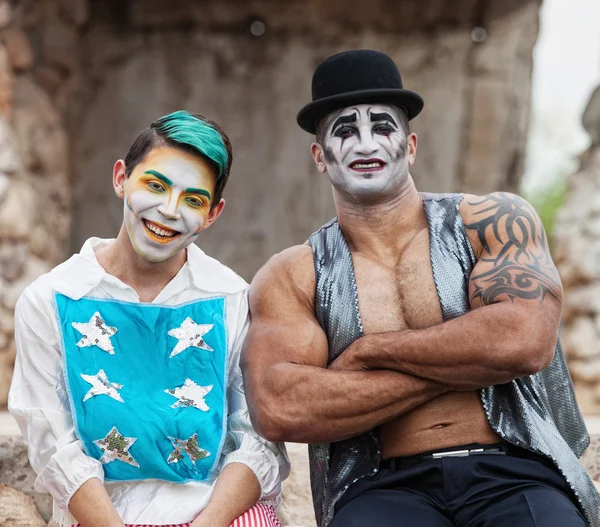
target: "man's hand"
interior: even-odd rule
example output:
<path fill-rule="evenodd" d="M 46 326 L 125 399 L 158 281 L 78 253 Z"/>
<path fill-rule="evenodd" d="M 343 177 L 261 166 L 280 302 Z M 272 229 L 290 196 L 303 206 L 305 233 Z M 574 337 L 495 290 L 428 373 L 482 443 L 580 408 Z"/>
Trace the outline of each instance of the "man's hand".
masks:
<path fill-rule="evenodd" d="M 358 340 L 343 352 L 333 361 L 329 365 L 327 369 L 337 371 L 367 371 L 371 368 L 366 364 L 360 360 L 357 352 L 359 340 Z"/>

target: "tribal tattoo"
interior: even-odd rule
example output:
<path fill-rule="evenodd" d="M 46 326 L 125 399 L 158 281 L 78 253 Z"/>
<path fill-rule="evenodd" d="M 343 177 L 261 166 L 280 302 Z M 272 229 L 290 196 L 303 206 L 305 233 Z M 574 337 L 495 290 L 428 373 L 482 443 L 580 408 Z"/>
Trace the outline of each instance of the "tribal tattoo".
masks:
<path fill-rule="evenodd" d="M 475 231 L 484 251 L 471 278 L 471 304 L 479 304 L 488 305 L 501 301 L 503 296 L 513 301 L 517 299 L 529 299 L 542 301 L 549 296 L 561 302 L 561 290 L 560 279 L 550 256 L 547 238 L 540 220 L 532 206 L 520 197 L 505 193 L 495 193 L 474 201 L 466 201 L 473 211 L 470 215 L 475 221 L 465 225 L 466 229 Z"/>

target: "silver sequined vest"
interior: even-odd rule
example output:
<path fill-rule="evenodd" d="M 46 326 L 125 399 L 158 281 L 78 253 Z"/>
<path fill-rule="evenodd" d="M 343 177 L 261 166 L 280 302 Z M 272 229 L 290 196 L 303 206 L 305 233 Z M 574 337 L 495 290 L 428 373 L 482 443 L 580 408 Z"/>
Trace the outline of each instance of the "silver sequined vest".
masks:
<path fill-rule="evenodd" d="M 568 483 L 591 527 L 600 527 L 600 498 L 593 484 L 578 460 L 589 443 L 589 437 L 577 405 L 571 380 L 559 342 L 553 361 L 546 369 L 534 375 L 520 378 L 509 383 L 480 390 L 481 400 L 492 429 L 508 442 L 544 455 L 552 460 Z M 309 242 L 313 250 L 316 279 L 315 307 L 317 319 L 328 337 L 330 362 L 363 334 L 352 257 L 338 223 L 335 219 L 311 235 Z M 452 319 L 469 311 L 468 282 L 475 260 L 459 211 L 462 194 L 422 194 L 429 227 L 431 265 L 444 320 Z M 320 527 L 326 526 L 333 516 L 335 504 L 349 486 L 357 480 L 378 470 L 380 458 L 379 444 L 374 433 L 370 432 L 351 439 L 331 444 L 309 445 L 311 485 L 316 518 Z"/>

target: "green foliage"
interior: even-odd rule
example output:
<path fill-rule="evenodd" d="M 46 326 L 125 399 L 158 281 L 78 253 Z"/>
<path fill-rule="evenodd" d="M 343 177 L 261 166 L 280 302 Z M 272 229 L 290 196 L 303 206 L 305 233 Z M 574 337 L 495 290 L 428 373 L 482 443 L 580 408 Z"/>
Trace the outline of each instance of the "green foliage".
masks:
<path fill-rule="evenodd" d="M 562 206 L 566 197 L 567 187 L 564 181 L 561 179 L 551 186 L 542 191 L 538 191 L 524 197 L 534 206 L 542 221 L 550 241 L 552 234 L 557 213 Z"/>

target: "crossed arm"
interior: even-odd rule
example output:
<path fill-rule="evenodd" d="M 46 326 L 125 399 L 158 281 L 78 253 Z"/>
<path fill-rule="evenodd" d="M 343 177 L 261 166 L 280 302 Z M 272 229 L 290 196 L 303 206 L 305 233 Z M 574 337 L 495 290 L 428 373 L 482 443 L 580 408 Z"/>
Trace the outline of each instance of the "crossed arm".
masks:
<path fill-rule="evenodd" d="M 546 236 L 540 220 L 531 205 L 516 195 L 496 193 L 483 197 L 467 196 L 461 206 L 461 213 L 478 259 L 469 281 L 469 300 L 473 310 L 461 317 L 427 329 L 368 335 L 357 341 L 331 366 L 335 369 L 391 369 L 437 381 L 454 390 L 467 390 L 508 382 L 518 377 L 535 373 L 549 364 L 553 357 L 560 321 L 562 294 L 560 279 L 550 256 Z"/>
<path fill-rule="evenodd" d="M 506 382 L 540 370 L 552 360 L 559 324 L 562 295 L 560 281 L 550 257 L 544 231 L 535 212 L 524 200 L 508 194 L 493 194 L 483 198 L 467 197 L 460 208 L 478 260 L 470 279 L 469 294 L 472 311 L 462 317 L 425 329 L 367 335 L 357 340 L 328 367 L 327 339 L 314 316 L 315 279 L 311 251 L 307 246 L 293 248 L 272 259 L 254 278 L 250 295 L 252 322 L 245 344 L 242 365 L 253 422 L 259 433 L 273 441 L 318 442 L 339 441 L 371 429 L 448 391 L 469 390 Z"/>

